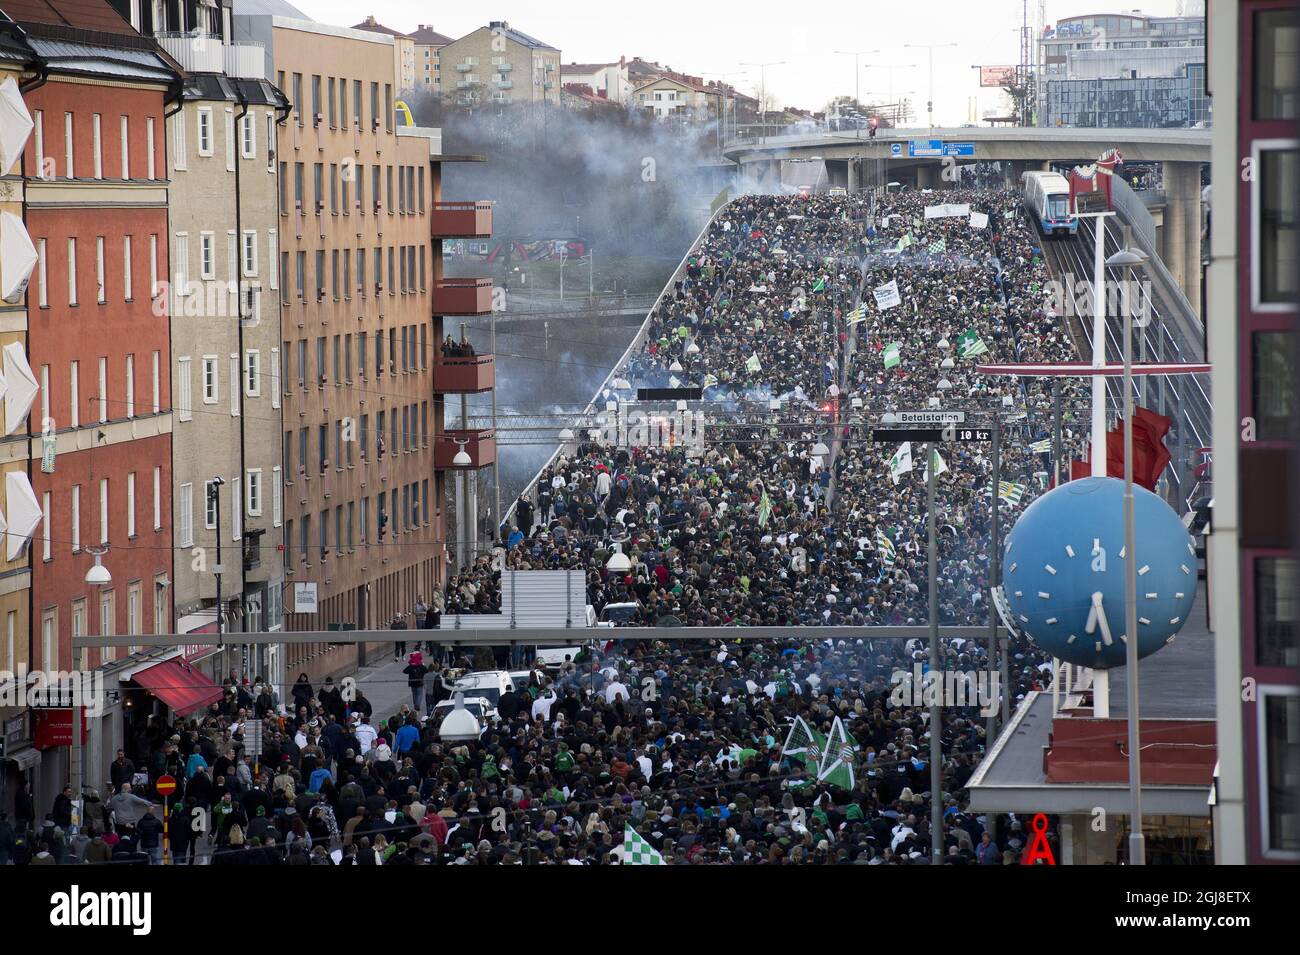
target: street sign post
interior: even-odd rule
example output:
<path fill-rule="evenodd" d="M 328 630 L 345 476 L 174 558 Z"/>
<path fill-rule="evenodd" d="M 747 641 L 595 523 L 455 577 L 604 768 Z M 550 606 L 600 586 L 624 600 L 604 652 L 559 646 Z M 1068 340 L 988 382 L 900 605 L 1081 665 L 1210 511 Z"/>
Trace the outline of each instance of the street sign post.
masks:
<path fill-rule="evenodd" d="M 175 792 L 177 784 L 175 778 L 168 774 L 163 774 L 155 783 L 155 789 L 158 794 L 163 797 L 163 864 L 171 864 L 171 858 L 169 838 L 169 821 L 168 798 Z"/>

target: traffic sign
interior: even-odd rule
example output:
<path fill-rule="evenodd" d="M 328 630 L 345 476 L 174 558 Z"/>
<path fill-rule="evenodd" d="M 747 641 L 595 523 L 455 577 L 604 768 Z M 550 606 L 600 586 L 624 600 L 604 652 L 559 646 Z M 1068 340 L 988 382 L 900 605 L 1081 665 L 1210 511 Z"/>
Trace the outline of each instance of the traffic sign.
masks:
<path fill-rule="evenodd" d="M 169 796 L 175 792 L 177 786 L 175 778 L 167 774 L 163 774 L 155 783 L 155 789 L 158 794 L 165 797 Z"/>
<path fill-rule="evenodd" d="M 902 154 L 902 143 L 896 142 L 890 144 L 891 157 L 900 157 Z"/>
<path fill-rule="evenodd" d="M 873 429 L 871 433 L 873 442 L 916 442 L 920 443 L 952 441 L 963 442 L 979 442 L 992 440 L 992 428 L 981 428 L 966 427 L 947 429 Z"/>

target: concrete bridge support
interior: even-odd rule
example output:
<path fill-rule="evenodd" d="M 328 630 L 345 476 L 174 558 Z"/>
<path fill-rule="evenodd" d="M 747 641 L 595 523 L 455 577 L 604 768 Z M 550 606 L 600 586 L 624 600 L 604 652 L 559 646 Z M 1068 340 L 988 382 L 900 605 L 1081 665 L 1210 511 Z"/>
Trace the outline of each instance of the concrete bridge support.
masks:
<path fill-rule="evenodd" d="M 1197 314 L 1201 314 L 1201 244 L 1200 240 L 1201 204 L 1200 168 L 1198 163 L 1184 162 L 1164 162 L 1163 167 L 1166 201 L 1161 237 L 1160 255 L 1170 273 Z"/>

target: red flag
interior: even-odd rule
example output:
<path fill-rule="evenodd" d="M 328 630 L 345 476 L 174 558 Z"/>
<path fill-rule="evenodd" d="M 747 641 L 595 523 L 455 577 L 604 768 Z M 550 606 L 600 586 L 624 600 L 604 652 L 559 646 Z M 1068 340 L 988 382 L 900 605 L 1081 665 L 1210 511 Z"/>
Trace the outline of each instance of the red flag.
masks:
<path fill-rule="evenodd" d="M 1134 409 L 1133 426 L 1133 481 L 1153 492 L 1162 471 L 1169 463 L 1170 455 L 1164 444 L 1164 438 L 1172 425 L 1172 419 L 1141 407 Z M 1107 435 L 1107 471 L 1110 476 L 1122 478 L 1124 473 L 1124 424 L 1122 420 Z"/>

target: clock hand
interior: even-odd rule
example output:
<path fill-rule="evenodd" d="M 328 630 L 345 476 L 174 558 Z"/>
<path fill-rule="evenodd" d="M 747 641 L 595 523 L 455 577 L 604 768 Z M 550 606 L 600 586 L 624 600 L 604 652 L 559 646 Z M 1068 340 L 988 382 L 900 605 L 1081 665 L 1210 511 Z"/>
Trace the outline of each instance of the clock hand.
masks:
<path fill-rule="evenodd" d="M 1104 644 L 1108 646 L 1112 644 L 1113 640 L 1108 621 L 1103 605 L 1101 593 L 1095 593 L 1093 596 L 1094 605 L 1101 631 Z"/>
<path fill-rule="evenodd" d="M 1095 602 L 1090 608 L 1087 620 L 1085 626 L 1085 633 L 1090 635 L 1095 632 L 1097 625 L 1097 606 Z"/>

